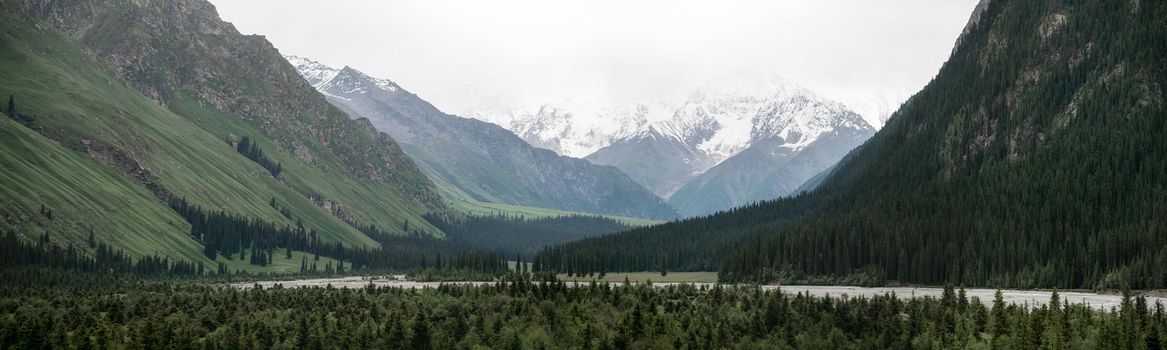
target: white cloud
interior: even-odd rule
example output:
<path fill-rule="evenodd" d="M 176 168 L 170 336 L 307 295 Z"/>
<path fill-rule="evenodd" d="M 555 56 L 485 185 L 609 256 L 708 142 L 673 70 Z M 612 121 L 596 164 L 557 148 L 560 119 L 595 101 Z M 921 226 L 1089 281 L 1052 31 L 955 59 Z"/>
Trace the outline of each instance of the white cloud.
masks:
<path fill-rule="evenodd" d="M 475 0 L 467 1 L 419 0 L 387 1 L 361 0 L 316 1 L 300 0 L 212 0 L 223 17 L 245 33 L 264 35 L 284 52 L 313 58 L 334 66 L 349 65 L 374 75 L 389 78 L 445 110 L 455 112 L 482 105 L 536 104 L 570 99 L 616 102 L 635 100 L 664 100 L 680 102 L 697 84 L 728 75 L 778 74 L 853 107 L 873 120 L 879 112 L 888 112 L 930 80 L 946 58 L 977 0 L 890 0 L 718 1 L 654 0 L 620 1 Z"/>

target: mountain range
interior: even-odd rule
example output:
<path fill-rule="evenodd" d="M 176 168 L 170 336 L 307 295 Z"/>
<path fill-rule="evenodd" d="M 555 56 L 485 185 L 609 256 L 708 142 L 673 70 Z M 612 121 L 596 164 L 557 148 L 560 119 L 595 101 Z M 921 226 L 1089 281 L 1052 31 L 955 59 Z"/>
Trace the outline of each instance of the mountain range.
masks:
<path fill-rule="evenodd" d="M 698 89 L 678 108 L 666 114 L 660 108 L 670 108 L 664 103 L 656 104 L 656 110 L 643 103 L 627 108 L 607 107 L 596 110 L 545 105 L 534 113 L 501 115 L 490 112 L 477 112 L 479 117 L 508 127 L 533 145 L 576 156 L 581 156 L 595 164 L 615 166 L 677 208 L 686 216 L 702 215 L 757 201 L 793 194 L 803 183 L 832 165 L 874 133 L 875 129 L 856 113 L 839 103 L 822 97 L 794 83 L 775 77 L 745 77 L 713 81 Z"/>
<path fill-rule="evenodd" d="M 616 141 L 633 135 L 653 123 L 669 118 L 676 109 L 676 105 L 671 105 L 665 102 L 645 102 L 622 104 L 570 100 L 560 102 L 537 105 L 505 108 L 497 106 L 472 109 L 466 112 L 467 116 L 496 124 L 512 131 L 533 146 L 553 151 L 559 154 L 576 158 L 583 158 Z"/>
<path fill-rule="evenodd" d="M 330 102 L 347 112 L 352 117 L 367 120 L 378 130 L 386 133 L 402 145 L 405 152 L 421 165 L 421 169 L 451 198 L 573 211 L 668 220 L 678 215 L 670 206 L 613 167 L 595 165 L 583 160 L 559 155 L 551 151 L 533 147 L 511 132 L 494 124 L 447 114 L 389 80 L 375 78 L 349 67 L 332 68 L 305 58 L 289 56 L 288 60 L 296 67 L 309 83 L 326 96 Z"/>

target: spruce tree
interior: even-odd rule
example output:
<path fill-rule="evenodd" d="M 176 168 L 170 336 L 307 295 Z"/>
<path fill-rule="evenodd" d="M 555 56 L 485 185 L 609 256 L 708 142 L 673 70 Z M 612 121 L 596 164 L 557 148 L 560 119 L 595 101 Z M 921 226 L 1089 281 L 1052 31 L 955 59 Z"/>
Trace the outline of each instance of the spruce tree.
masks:
<path fill-rule="evenodd" d="M 998 337 L 1004 335 L 1007 329 L 1007 322 L 1006 305 L 1004 301 L 1002 291 L 997 289 L 994 298 L 993 306 L 991 311 L 993 336 Z"/>
<path fill-rule="evenodd" d="M 418 312 L 413 322 L 412 332 L 410 340 L 410 348 L 417 350 L 425 350 L 430 348 L 430 335 L 429 322 L 424 312 Z"/>

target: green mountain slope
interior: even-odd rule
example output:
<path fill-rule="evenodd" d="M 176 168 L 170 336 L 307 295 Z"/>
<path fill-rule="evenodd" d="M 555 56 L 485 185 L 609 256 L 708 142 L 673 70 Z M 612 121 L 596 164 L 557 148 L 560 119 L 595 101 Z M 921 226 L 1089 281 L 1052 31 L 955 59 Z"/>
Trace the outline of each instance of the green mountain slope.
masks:
<path fill-rule="evenodd" d="M 611 269 L 652 269 L 657 263 L 673 268 L 720 268 L 723 281 L 791 282 L 820 276 L 855 277 L 864 281 L 896 280 L 916 283 L 1065 288 L 1161 288 L 1167 285 L 1167 200 L 1167 126 L 1164 87 L 1167 82 L 1167 4 L 1150 2 L 1116 2 L 1010 1 L 994 0 L 983 5 L 936 78 L 902 107 L 873 139 L 847 157 L 812 195 L 772 202 L 702 219 L 670 224 L 557 248 L 540 257 L 550 267 L 569 265 L 605 265 Z M 674 244 L 677 231 L 700 243 Z M 639 261 L 626 259 L 638 255 L 658 258 Z"/>
<path fill-rule="evenodd" d="M 4 218 L 0 224 L 10 229 L 16 229 L 25 236 L 37 237 L 44 231 L 31 229 L 30 225 L 51 231 L 58 240 L 84 248 L 90 229 L 96 238 L 122 248 L 134 255 L 143 256 L 161 252 L 174 252 L 170 256 L 190 261 L 202 261 L 201 245 L 188 235 L 189 225 L 173 211 L 163 205 L 146 189 L 86 156 L 64 148 L 39 134 L 7 118 L 0 118 L 0 181 L 0 207 L 4 207 Z M 42 206 L 53 214 L 42 214 Z"/>
<path fill-rule="evenodd" d="M 201 255 L 198 245 L 189 239 L 189 226 L 171 211 L 154 219 L 134 218 L 169 211 L 164 200 L 181 197 L 195 205 L 283 225 L 295 225 L 297 219 L 318 232 L 322 240 L 352 247 L 378 245 L 354 226 L 373 225 L 398 233 L 407 221 L 412 230 L 441 235 L 420 216 L 444 208 L 433 187 L 387 136 L 374 132 L 371 125 L 355 122 L 325 102 L 263 38 L 241 36 L 217 17 L 210 5 L 200 1 L 141 3 L 106 1 L 68 4 L 8 1 L 0 7 L 0 96 L 14 95 L 20 113 L 35 117 L 28 130 L 47 138 L 38 143 L 2 143 L 14 169 L 5 169 L 2 224 L 26 232 L 48 231 L 75 240 L 94 226 L 98 236 L 136 254 L 156 253 L 183 259 Z M 68 199 L 68 193 L 106 193 L 127 186 L 136 188 L 119 196 L 105 195 L 115 207 L 138 208 L 141 214 L 104 214 L 85 199 Z M 268 157 L 284 168 L 278 177 L 236 151 L 231 143 L 245 135 L 260 145 Z M 69 149 L 74 158 L 86 154 L 91 160 L 70 159 L 62 166 L 22 159 L 45 143 L 60 146 L 34 154 L 43 157 Z M 32 219 L 42 203 L 54 208 L 56 216 L 51 224 Z M 166 244 L 137 239 L 130 232 L 151 232 Z M 89 174 L 119 174 L 113 180 Z M 273 198 L 288 215 L 269 205 Z M 141 196 L 144 192 L 155 198 L 151 205 Z M 231 71 L 240 66 L 256 67 L 248 71 Z"/>

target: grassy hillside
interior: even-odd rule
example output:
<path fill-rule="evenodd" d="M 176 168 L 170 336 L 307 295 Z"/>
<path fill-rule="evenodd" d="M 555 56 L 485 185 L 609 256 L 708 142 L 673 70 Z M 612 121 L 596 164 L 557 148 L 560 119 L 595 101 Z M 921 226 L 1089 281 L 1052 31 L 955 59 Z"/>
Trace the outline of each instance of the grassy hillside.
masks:
<path fill-rule="evenodd" d="M 97 67 L 72 43 L 59 37 L 33 30 L 18 20 L 5 20 L 3 26 L 6 36 L 0 59 L 0 80 L 7 82 L 0 90 L 0 94 L 15 96 L 20 113 L 35 115 L 34 128 L 64 146 L 82 151 L 159 192 L 185 198 L 194 204 L 223 210 L 277 223 L 294 224 L 269 205 L 269 199 L 275 198 L 327 238 L 350 245 L 371 245 L 376 244 L 346 224 L 328 214 L 269 175 L 267 171 L 239 154 L 221 138 L 209 133 L 129 88 Z M 288 176 L 296 165 L 290 162 Z"/>
<path fill-rule="evenodd" d="M 0 121 L 0 189 L 0 208 L 4 208 L 0 229 L 14 231 L 31 240 L 47 232 L 55 242 L 86 250 L 90 231 L 96 240 L 104 242 L 135 256 L 160 255 L 213 267 L 215 262 L 223 262 L 230 271 L 289 273 L 298 271 L 303 258 L 313 259 L 310 254 L 295 251 L 292 258 L 276 257 L 269 266 L 256 266 L 240 260 L 220 257 L 212 261 L 203 256 L 201 244 L 189 236 L 190 225 L 172 210 L 159 201 L 147 189 L 87 156 L 65 148 L 5 116 Z M 333 259 L 321 257 L 317 265 L 336 264 Z"/>
<path fill-rule="evenodd" d="M 143 95 L 114 74 L 76 42 L 50 31 L 36 29 L 23 19 L 14 17 L 6 6 L 0 16 L 0 96 L 13 96 L 20 115 L 32 117 L 22 125 L 4 117 L 2 146 L 3 181 L 0 185 L 0 224 L 34 238 L 44 232 L 72 243 L 85 239 L 91 227 L 97 238 L 137 256 L 156 254 L 184 260 L 210 263 L 201 253 L 200 244 L 189 237 L 189 225 L 165 205 L 165 198 L 183 198 L 195 205 L 282 225 L 295 225 L 297 219 L 327 242 L 337 242 L 349 247 L 378 245 L 351 224 L 376 225 L 384 231 L 398 233 L 406 221 L 413 230 L 441 235 L 420 216 L 431 210 L 392 181 L 359 178 L 332 161 L 316 157 L 312 163 L 287 151 L 247 122 L 183 95 L 175 96 L 165 107 Z M 267 170 L 237 152 L 230 143 L 245 135 L 261 146 L 268 157 L 282 164 L 283 171 L 277 179 Z M 282 267 L 275 265 L 263 268 L 247 267 L 248 271 L 278 271 Z M 54 212 L 52 221 L 39 212 L 42 204 Z M 273 200 L 290 215 L 280 212 L 269 204 Z M 232 270 L 247 264 L 227 262 Z"/>
<path fill-rule="evenodd" d="M 62 147 L 7 117 L 0 119 L 0 204 L 3 209 L 3 219 L 0 224 L 29 238 L 38 237 L 46 231 L 58 241 L 71 243 L 84 248 L 90 229 L 95 237 L 139 256 L 162 252 L 169 256 L 194 261 L 203 260 L 200 244 L 188 236 L 189 226 L 184 219 L 157 200 L 147 189 L 86 156 Z M 52 213 L 51 218 L 41 212 L 41 205 Z"/>
<path fill-rule="evenodd" d="M 170 109 L 190 120 L 218 138 L 225 140 L 247 135 L 264 149 L 267 155 L 282 164 L 284 170 L 281 174 L 279 190 L 289 192 L 289 196 L 308 200 L 289 200 L 288 205 L 300 211 L 319 211 L 320 205 L 305 197 L 318 196 L 333 201 L 340 209 L 340 217 L 349 218 L 352 223 L 389 228 L 395 233 L 402 233 L 391 228 L 403 227 L 407 220 L 412 230 L 435 235 L 441 235 L 440 231 L 424 222 L 420 217 L 431 210 L 410 199 L 388 183 L 355 179 L 336 174 L 301 162 L 291 154 L 266 150 L 279 150 L 278 145 L 266 138 L 255 135 L 263 135 L 248 123 L 221 112 L 209 109 L 188 98 L 182 98 L 171 104 Z M 351 225 L 342 221 L 345 227 L 336 229 L 352 229 Z M 334 218 L 339 215 L 329 215 Z"/>

